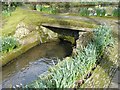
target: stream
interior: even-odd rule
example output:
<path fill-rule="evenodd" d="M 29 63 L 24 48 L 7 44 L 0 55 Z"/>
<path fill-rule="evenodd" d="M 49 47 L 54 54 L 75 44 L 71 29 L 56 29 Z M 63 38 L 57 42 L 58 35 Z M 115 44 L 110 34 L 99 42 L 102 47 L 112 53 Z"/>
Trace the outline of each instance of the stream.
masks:
<path fill-rule="evenodd" d="M 57 58 L 61 59 L 71 55 L 72 53 L 72 44 L 70 42 L 64 41 L 55 41 L 57 42 L 52 42 L 38 45 L 34 47 L 29 50 L 12 61 L 2 68 L 2 88 L 9 88 L 13 86 L 21 83 L 23 85 L 27 84 L 31 82 L 36 79 L 37 79 L 38 76 L 43 73 L 47 71 L 49 67 L 55 64 L 57 64 L 58 60 Z"/>

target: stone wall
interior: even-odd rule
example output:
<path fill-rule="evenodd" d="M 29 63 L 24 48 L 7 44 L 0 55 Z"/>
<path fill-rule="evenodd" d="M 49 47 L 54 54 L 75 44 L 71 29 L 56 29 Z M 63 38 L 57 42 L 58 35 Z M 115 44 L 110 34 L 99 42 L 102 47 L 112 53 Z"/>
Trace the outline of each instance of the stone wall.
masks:
<path fill-rule="evenodd" d="M 93 35 L 92 31 L 88 31 L 84 32 L 79 32 L 79 36 L 77 40 L 75 41 L 76 43 L 75 47 L 73 49 L 73 55 L 76 55 L 77 51 L 78 48 L 82 50 L 85 46 L 86 48 L 86 46 L 91 40 L 93 36 Z"/>
<path fill-rule="evenodd" d="M 58 34 L 42 26 L 41 25 L 39 30 L 40 34 L 40 42 L 42 43 L 47 42 L 51 42 L 49 41 L 54 40 L 58 39 Z"/>
<path fill-rule="evenodd" d="M 90 31 L 88 32 L 79 32 L 79 37 L 76 41 L 76 48 L 80 48 L 84 47 L 89 43 L 93 36 L 92 30 L 90 33 Z"/>

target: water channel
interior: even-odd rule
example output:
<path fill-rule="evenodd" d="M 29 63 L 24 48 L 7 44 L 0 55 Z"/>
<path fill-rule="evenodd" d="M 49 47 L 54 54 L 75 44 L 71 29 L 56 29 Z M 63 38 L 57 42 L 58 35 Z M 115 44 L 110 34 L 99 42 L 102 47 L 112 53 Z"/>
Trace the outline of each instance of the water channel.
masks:
<path fill-rule="evenodd" d="M 70 42 L 64 41 L 59 41 L 55 42 L 52 42 L 38 45 L 29 50 L 12 61 L 2 68 L 2 88 L 8 88 L 17 84 L 21 84 L 20 83 L 23 85 L 27 84 L 36 79 L 37 79 L 38 76 L 43 73 L 47 71 L 50 66 L 56 64 L 58 60 L 57 58 L 61 58 L 59 59 L 63 60 L 61 59 L 67 56 L 70 56 L 72 52 L 72 44 Z"/>

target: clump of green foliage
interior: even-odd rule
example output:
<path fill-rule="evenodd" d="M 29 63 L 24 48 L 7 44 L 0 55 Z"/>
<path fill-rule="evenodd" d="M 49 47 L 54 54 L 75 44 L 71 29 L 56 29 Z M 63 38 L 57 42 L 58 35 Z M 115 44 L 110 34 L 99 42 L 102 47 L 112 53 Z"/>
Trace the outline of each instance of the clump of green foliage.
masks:
<path fill-rule="evenodd" d="M 115 8 L 112 12 L 112 16 L 116 16 L 116 17 L 120 16 L 120 8 Z"/>
<path fill-rule="evenodd" d="M 80 8 L 80 11 L 79 12 L 81 16 L 99 16 L 103 17 L 104 16 L 108 16 L 107 13 L 106 9 L 104 8 L 91 8 L 92 10 L 90 12 L 89 8 L 85 7 Z M 111 15 L 114 17 L 119 17 L 120 15 L 120 8 L 119 7 L 117 8 L 118 7 L 114 8 Z"/>
<path fill-rule="evenodd" d="M 0 46 L 1 44 L 0 48 L 0 52 L 7 53 L 5 52 L 9 52 L 18 47 L 19 45 L 18 41 L 13 37 L 3 37 L 1 38 L 0 36 Z"/>
<path fill-rule="evenodd" d="M 11 16 L 11 12 L 13 12 L 16 8 L 17 7 L 22 5 L 22 2 L 2 2 L 2 14 L 5 16 Z"/>
<path fill-rule="evenodd" d="M 95 11 L 96 11 L 96 15 L 99 16 L 105 16 L 106 12 L 106 10 L 104 9 L 96 8 Z"/>
<path fill-rule="evenodd" d="M 98 55 L 99 56 L 101 56 L 103 54 L 104 50 L 107 46 L 112 45 L 114 41 L 113 41 L 111 29 L 109 27 L 105 26 L 101 26 L 97 28 L 94 30 L 94 40 L 93 38 L 94 42 L 93 43 L 95 44 Z"/>
<path fill-rule="evenodd" d="M 93 66 L 94 66 L 97 61 L 98 58 L 102 56 L 103 53 L 102 53 L 108 45 L 110 45 L 113 41 L 111 34 L 111 32 L 109 28 L 105 26 L 101 26 L 96 29 L 95 29 L 93 33 L 94 33 L 94 37 L 92 41 L 85 47 L 84 48 L 83 50 L 78 49 L 78 53 L 77 55 L 72 57 L 67 60 L 65 60 L 61 62 L 58 63 L 57 66 L 53 67 L 50 68 L 48 72 L 49 73 L 48 76 L 43 77 L 39 77 L 39 79 L 30 84 L 25 86 L 25 88 L 70 88 L 75 85 L 74 84 L 77 79 L 82 79 L 85 74 L 89 71 L 90 71 Z"/>
<path fill-rule="evenodd" d="M 48 7 L 50 6 L 47 7 L 40 5 L 37 4 L 36 7 L 37 12 L 38 11 L 45 12 L 52 14 L 56 14 L 57 13 L 57 9 L 54 7 Z"/>
<path fill-rule="evenodd" d="M 80 12 L 79 12 L 81 16 L 89 16 L 90 12 L 89 13 L 88 8 L 87 8 L 83 7 L 85 8 L 80 8 Z"/>
<path fill-rule="evenodd" d="M 90 8 L 94 10 L 90 11 L 89 8 L 85 7 L 84 7 L 79 9 L 81 10 L 79 12 L 81 16 L 105 16 L 106 12 L 106 10 L 105 9 L 97 8 Z"/>

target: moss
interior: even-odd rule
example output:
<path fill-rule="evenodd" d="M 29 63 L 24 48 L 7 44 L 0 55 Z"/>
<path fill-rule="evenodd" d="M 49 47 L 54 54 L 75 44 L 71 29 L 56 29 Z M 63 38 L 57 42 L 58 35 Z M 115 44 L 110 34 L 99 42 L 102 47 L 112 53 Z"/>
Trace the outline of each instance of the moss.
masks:
<path fill-rule="evenodd" d="M 58 25 L 69 25 L 71 28 L 71 26 L 86 27 L 91 28 L 95 27 L 95 24 L 82 21 L 71 20 L 67 19 L 60 19 L 52 18 L 44 16 L 42 16 L 39 12 L 33 11 L 24 10 L 20 8 L 17 8 L 13 13 L 12 11 L 12 15 L 9 17 L 2 19 L 6 21 L 3 27 L 3 29 L 0 29 L 0 31 L 2 31 L 3 36 L 13 35 L 16 29 L 16 27 L 20 22 L 24 22 L 29 28 L 30 26 L 30 30 L 32 26 L 33 28 L 34 31 L 37 25 L 38 26 L 39 26 L 43 23 L 60 24 Z"/>
<path fill-rule="evenodd" d="M 20 13 L 20 10 L 15 10 L 17 11 L 12 13 L 12 14 L 13 15 L 5 19 L 7 22 L 5 22 L 5 25 L 3 27 L 2 34 L 5 35 L 3 36 L 8 35 L 15 31 L 16 27 L 19 22 L 23 20 L 24 17 L 25 19 L 25 13 L 24 15 L 21 11 Z M 18 15 L 19 12 L 19 17 Z"/>

